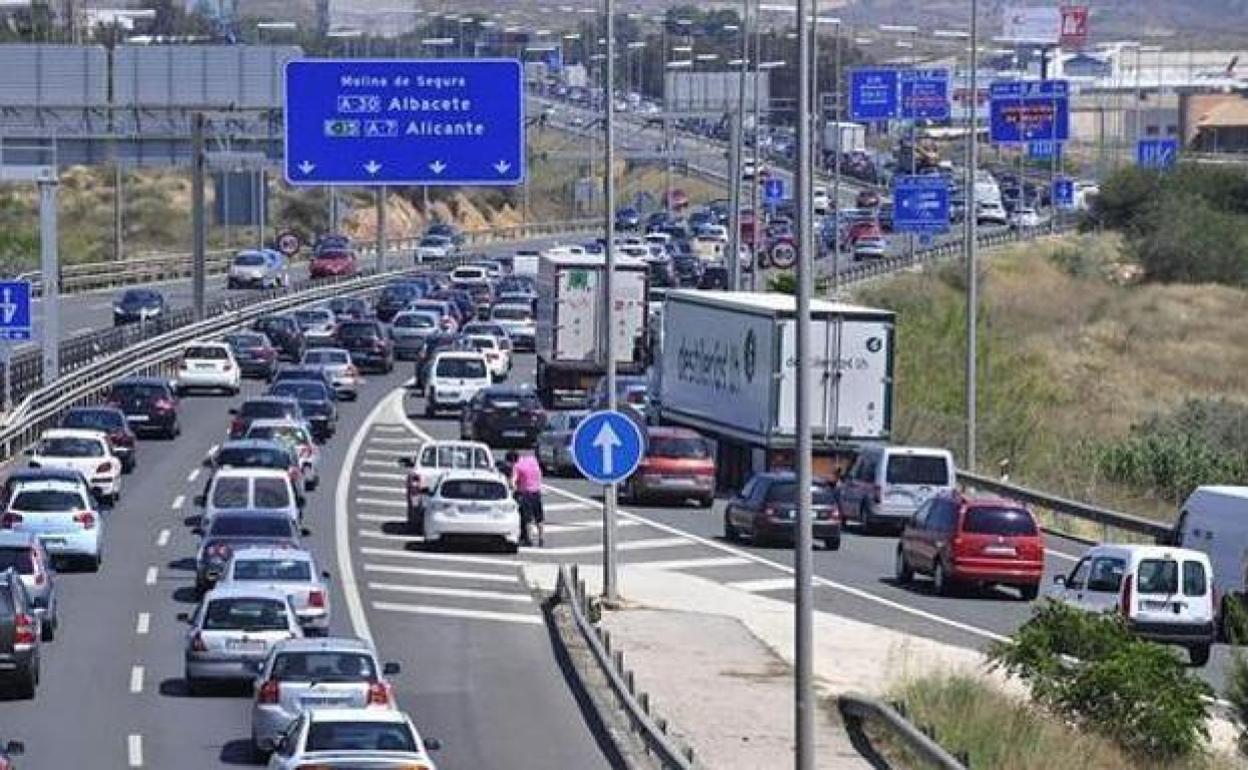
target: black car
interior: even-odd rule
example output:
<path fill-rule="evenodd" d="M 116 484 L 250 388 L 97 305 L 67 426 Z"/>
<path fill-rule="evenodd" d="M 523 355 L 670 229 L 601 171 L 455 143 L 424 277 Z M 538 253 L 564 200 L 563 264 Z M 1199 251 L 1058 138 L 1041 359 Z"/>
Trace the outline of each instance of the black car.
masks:
<path fill-rule="evenodd" d="M 267 396 L 281 398 L 292 398 L 297 400 L 304 418 L 311 426 L 314 437 L 321 441 L 327 440 L 333 436 L 336 430 L 337 418 L 336 397 L 333 389 L 320 382 L 297 380 L 286 380 L 277 382 L 270 387 Z"/>
<path fill-rule="evenodd" d="M 278 364 L 278 352 L 266 335 L 260 332 L 249 332 L 245 331 L 225 335 L 224 340 L 231 350 L 240 368 L 241 374 L 245 377 L 270 380 L 276 371 Z"/>
<path fill-rule="evenodd" d="M 166 309 L 166 300 L 159 292 L 144 288 L 133 288 L 125 291 L 115 302 L 113 308 L 113 316 L 114 326 L 118 326 L 135 323 L 150 323 L 158 321 L 164 317 Z"/>
<path fill-rule="evenodd" d="M 546 416 L 536 392 L 526 387 L 504 386 L 493 386 L 479 391 L 464 408 L 461 414 L 460 432 L 463 439 L 482 441 L 492 445 L 502 444 L 533 445 L 545 425 Z"/>
<path fill-rule="evenodd" d="M 795 530 L 797 499 L 797 486 L 795 473 L 785 471 L 755 474 L 738 495 L 730 500 L 725 509 L 724 518 L 724 533 L 727 540 L 736 542 L 746 535 L 756 544 L 772 540 L 792 541 Z M 839 550 L 841 539 L 841 524 L 837 508 L 835 487 L 824 481 L 816 480 L 812 483 L 813 523 L 813 538 L 822 541 L 829 550 Z"/>
<path fill-rule="evenodd" d="M 234 550 L 250 547 L 296 549 L 300 547 L 300 537 L 308 534 L 307 530 L 297 529 L 295 523 L 284 513 L 275 513 L 267 511 L 228 511 L 219 513 L 212 518 L 209 529 L 202 532 L 202 539 L 196 559 L 196 590 L 201 594 L 207 591 L 221 575 Z"/>
<path fill-rule="evenodd" d="M 273 378 L 272 384 L 288 381 L 309 381 L 323 384 L 333 391 L 333 382 L 331 376 L 323 366 L 315 365 L 298 365 L 292 366 L 288 365 L 280 368 Z"/>
<path fill-rule="evenodd" d="M 698 283 L 697 288 L 704 290 L 724 290 L 728 288 L 728 270 L 723 264 L 712 264 L 705 267 Z"/>
<path fill-rule="evenodd" d="M 367 301 L 359 297 L 335 297 L 330 301 L 328 306 L 339 322 L 351 320 L 363 320 L 371 317 L 372 311 Z"/>
<path fill-rule="evenodd" d="M 660 231 L 670 224 L 674 224 L 674 219 L 665 211 L 657 211 L 652 213 L 647 217 L 645 229 L 647 233 L 656 232 Z"/>
<path fill-rule="evenodd" d="M 672 265 L 677 277 L 679 287 L 698 287 L 704 268 L 704 264 L 701 258 L 693 254 L 673 256 Z"/>
<path fill-rule="evenodd" d="M 267 396 L 245 400 L 241 406 L 228 410 L 232 418 L 228 433 L 230 439 L 240 439 L 245 436 L 252 422 L 257 420 L 286 419 L 302 421 L 304 417 L 297 399 L 289 397 L 278 397 Z"/>
<path fill-rule="evenodd" d="M 677 288 L 679 284 L 679 278 L 670 259 L 648 261 L 649 285 L 655 288 Z"/>
<path fill-rule="evenodd" d="M 114 383 L 108 394 L 107 403 L 120 409 L 124 414 L 128 423 L 136 434 L 151 433 L 174 439 L 181 433 L 178 418 L 178 399 L 170 382 L 165 379 L 153 377 L 130 377 Z"/>
<path fill-rule="evenodd" d="M 25 743 L 15 740 L 10 740 L 0 747 L 0 760 L 11 763 L 13 758 L 24 754 L 25 750 Z M 0 765 L 1 768 L 5 765 Z"/>
<path fill-rule="evenodd" d="M 437 353 L 450 350 L 473 350 L 471 343 L 463 335 L 439 333 L 426 338 L 415 360 L 414 371 L 415 380 L 414 389 L 423 396 L 429 375 L 429 368 Z"/>
<path fill-rule="evenodd" d="M 465 241 L 465 236 L 454 226 L 446 223 L 436 222 L 426 228 L 425 235 L 431 235 L 449 238 L 457 246 L 462 245 Z"/>
<path fill-rule="evenodd" d="M 132 472 L 136 465 L 136 434 L 131 428 L 124 413 L 116 407 L 75 407 L 66 412 L 61 420 L 60 428 L 93 430 L 106 434 L 113 452 L 121 462 L 123 472 L 128 473 Z"/>
<path fill-rule="evenodd" d="M 253 322 L 252 329 L 257 332 L 263 333 L 271 342 L 277 350 L 280 359 L 297 362 L 301 359 L 306 347 L 306 343 L 303 332 L 298 323 L 293 317 L 284 315 L 261 316 Z"/>
<path fill-rule="evenodd" d="M 385 323 L 390 323 L 397 314 L 408 307 L 410 303 L 423 297 L 425 293 L 421 284 L 411 283 L 401 283 L 388 286 L 384 289 L 377 301 L 375 311 L 377 319 Z"/>
<path fill-rule="evenodd" d="M 617 210 L 615 217 L 615 223 L 616 229 L 624 231 L 630 231 L 638 229 L 641 223 L 641 219 L 639 211 L 632 207 L 625 207 Z"/>
<path fill-rule="evenodd" d="M 35 607 L 16 570 L 10 568 L 0 572 L 0 678 L 0 682 L 13 689 L 18 698 L 33 699 L 40 679 L 40 642 L 42 635 L 41 625 L 35 611 Z"/>
<path fill-rule="evenodd" d="M 380 323 L 373 321 L 347 321 L 339 326 L 337 335 L 339 346 L 348 351 L 354 364 L 362 370 L 368 367 L 387 374 L 393 370 L 394 360 L 392 345 Z"/>

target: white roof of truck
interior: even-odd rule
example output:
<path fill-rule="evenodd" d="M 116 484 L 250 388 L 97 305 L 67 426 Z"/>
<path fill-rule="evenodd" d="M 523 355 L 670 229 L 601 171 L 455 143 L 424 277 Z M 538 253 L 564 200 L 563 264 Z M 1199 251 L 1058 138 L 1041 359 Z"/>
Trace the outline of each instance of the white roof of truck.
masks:
<path fill-rule="evenodd" d="M 681 301 L 774 316 L 792 316 L 796 314 L 796 296 L 774 292 L 739 292 L 681 289 L 668 291 L 666 301 Z M 817 299 L 811 299 L 812 316 L 838 315 L 851 316 L 866 316 L 891 319 L 895 314 L 890 310 Z"/>
<path fill-rule="evenodd" d="M 567 267 L 600 268 L 605 265 L 605 255 L 556 253 L 545 252 L 541 255 L 543 261 L 558 267 Z M 621 254 L 618 246 L 615 263 L 618 268 L 646 269 L 646 264 L 644 260 L 634 258 Z"/>

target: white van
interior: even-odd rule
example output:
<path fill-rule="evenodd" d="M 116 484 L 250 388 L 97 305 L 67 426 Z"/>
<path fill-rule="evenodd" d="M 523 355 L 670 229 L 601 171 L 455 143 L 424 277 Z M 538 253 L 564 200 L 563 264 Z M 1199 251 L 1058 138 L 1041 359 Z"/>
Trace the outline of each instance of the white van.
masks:
<path fill-rule="evenodd" d="M 1147 640 L 1186 647 L 1193 665 L 1202 666 L 1207 663 L 1214 640 L 1213 572 L 1208 557 L 1199 551 L 1171 546 L 1139 545 L 1101 545 L 1090 548 L 1067 575 L 1054 576 L 1055 587 L 1050 596 L 1059 601 L 1090 612 L 1121 612 L 1136 635 Z"/>
<path fill-rule="evenodd" d="M 843 522 L 854 522 L 868 529 L 884 526 L 900 530 L 912 517 L 922 503 L 939 493 L 953 490 L 956 484 L 956 468 L 952 454 L 948 450 L 936 448 L 893 446 L 870 446 L 862 450 L 844 478 L 839 495 L 839 506 Z"/>
<path fill-rule="evenodd" d="M 1172 541 L 1174 545 L 1199 551 L 1207 555 L 1213 568 L 1215 596 L 1219 599 L 1218 616 L 1225 617 L 1226 603 L 1231 600 L 1248 601 L 1248 486 L 1201 486 L 1191 493 L 1180 510 Z"/>
<path fill-rule="evenodd" d="M 240 510 L 269 512 L 283 514 L 297 525 L 302 519 L 301 501 L 294 488 L 287 471 L 269 468 L 245 468 L 224 467 L 217 471 L 212 478 L 205 494 L 195 499 L 195 504 L 203 509 L 199 527 L 206 532 L 214 518 L 219 512 Z"/>

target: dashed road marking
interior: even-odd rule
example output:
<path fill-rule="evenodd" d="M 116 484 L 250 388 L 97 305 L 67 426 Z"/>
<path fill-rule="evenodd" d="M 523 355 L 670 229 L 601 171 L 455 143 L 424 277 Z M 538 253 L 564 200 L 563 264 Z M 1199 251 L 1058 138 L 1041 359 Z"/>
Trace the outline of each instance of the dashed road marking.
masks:
<path fill-rule="evenodd" d="M 689 547 L 693 544 L 683 537 L 673 537 L 669 538 L 653 538 L 621 542 L 617 544 L 617 551 L 636 551 L 680 547 Z M 535 549 L 533 553 L 541 553 L 553 556 L 574 555 L 600 553 L 603 547 L 601 543 L 596 544 L 556 547 Z"/>
<path fill-rule="evenodd" d="M 132 734 L 128 736 L 127 743 L 128 766 L 134 768 L 143 767 L 143 749 L 142 736 L 137 734 Z"/>
<path fill-rule="evenodd" d="M 726 587 L 753 593 L 780 590 L 790 590 L 794 588 L 794 580 L 790 578 L 769 578 L 763 579 L 739 581 L 726 583 Z"/>
<path fill-rule="evenodd" d="M 168 528 L 159 531 L 156 541 L 156 546 L 162 548 L 168 545 L 171 537 L 171 532 Z"/>
<path fill-rule="evenodd" d="M 157 567 L 153 565 L 148 567 L 145 578 L 145 585 L 156 585 L 158 575 L 158 571 Z"/>
<path fill-rule="evenodd" d="M 194 468 L 188 475 L 186 479 L 187 483 L 194 483 L 197 479 L 201 472 L 199 468 Z"/>
<path fill-rule="evenodd" d="M 391 500 L 385 500 L 377 498 L 355 497 L 354 502 L 358 505 L 363 505 L 387 507 L 400 508 L 407 508 L 407 503 L 405 499 L 401 501 Z"/>
<path fill-rule="evenodd" d="M 149 612 L 140 612 L 137 616 L 135 631 L 136 635 L 147 635 L 150 630 L 150 623 L 151 617 Z"/>
<path fill-rule="evenodd" d="M 373 514 L 358 513 L 354 516 L 361 521 L 372 523 L 386 524 L 389 523 L 404 523 L 408 522 L 405 516 L 389 516 Z"/>
<path fill-rule="evenodd" d="M 183 506 L 185 502 L 185 496 L 180 494 L 173 499 L 171 506 L 171 510 L 176 511 L 180 510 Z"/>
<path fill-rule="evenodd" d="M 364 478 L 378 480 L 389 480 L 406 481 L 406 476 L 402 474 L 398 473 L 361 472 L 357 474 L 360 478 Z"/>
<path fill-rule="evenodd" d="M 143 688 L 145 670 L 143 666 L 136 665 L 131 668 L 129 687 L 129 691 L 133 694 L 137 694 L 141 692 Z"/>
<path fill-rule="evenodd" d="M 396 557 L 418 560 L 455 563 L 482 564 L 496 566 L 515 567 L 519 563 L 512 559 L 471 554 L 440 553 L 424 551 L 399 550 L 366 546 L 360 549 L 362 554 L 373 556 Z"/>
<path fill-rule="evenodd" d="M 401 486 L 381 486 L 360 484 L 356 486 L 357 491 L 364 492 L 384 494 L 389 494 L 406 497 L 406 489 Z"/>
<path fill-rule="evenodd" d="M 365 455 L 373 455 L 399 458 L 410 457 L 412 453 L 407 451 L 403 451 L 382 449 L 375 449 L 370 447 L 364 450 Z"/>
<path fill-rule="evenodd" d="M 630 567 L 641 567 L 664 570 L 673 571 L 697 568 L 704 568 L 734 566 L 748 563 L 747 559 L 740 557 L 727 556 L 723 557 L 705 557 L 659 561 L 628 562 Z"/>

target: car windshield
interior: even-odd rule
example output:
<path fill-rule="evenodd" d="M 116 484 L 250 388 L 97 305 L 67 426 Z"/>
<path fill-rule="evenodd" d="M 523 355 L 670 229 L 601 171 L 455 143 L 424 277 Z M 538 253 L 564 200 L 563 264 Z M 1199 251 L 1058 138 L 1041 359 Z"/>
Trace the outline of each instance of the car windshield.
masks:
<path fill-rule="evenodd" d="M 290 458 L 281 450 L 275 447 L 233 447 L 225 446 L 216 454 L 215 463 L 218 467 L 263 468 L 286 469 L 290 464 Z"/>
<path fill-rule="evenodd" d="M 106 429 L 122 428 L 125 424 L 125 416 L 110 410 L 73 410 L 67 414 L 61 426 L 67 428 Z"/>
<path fill-rule="evenodd" d="M 787 481 L 773 483 L 768 489 L 766 499 L 768 503 L 796 503 L 796 482 Z M 830 505 L 835 502 L 833 489 L 826 484 L 816 483 L 811 485 L 812 503 L 816 505 Z"/>
<path fill-rule="evenodd" d="M 509 493 L 508 487 L 500 481 L 471 479 L 450 479 L 443 482 L 438 493 L 443 499 L 493 501 L 508 499 Z"/>
<path fill-rule="evenodd" d="M 71 437 L 55 437 L 43 439 L 39 444 L 38 454 L 47 457 L 80 458 L 101 457 L 105 456 L 105 449 L 102 442 L 94 439 Z"/>
<path fill-rule="evenodd" d="M 1169 595 L 1178 593 L 1179 589 L 1178 580 L 1178 562 L 1172 559 L 1144 559 L 1139 563 L 1137 581 L 1137 589 L 1140 594 L 1160 594 Z"/>
<path fill-rule="evenodd" d="M 421 241 L 419 245 L 425 247 L 441 247 L 446 246 L 449 242 L 448 238 L 441 236 L 425 236 Z"/>
<path fill-rule="evenodd" d="M 305 752 L 327 751 L 367 752 L 417 752 L 414 736 L 406 724 L 394 722 L 376 722 L 372 721 L 352 722 L 342 721 L 326 722 L 319 721 L 310 724 L 305 745 Z"/>
<path fill-rule="evenodd" d="M 185 352 L 184 357 L 188 359 L 211 360 L 223 360 L 228 359 L 229 355 L 227 348 L 212 346 L 193 346 L 187 348 Z"/>
<path fill-rule="evenodd" d="M 677 459 L 706 459 L 710 457 L 710 452 L 706 442 L 702 438 L 688 437 L 675 437 L 651 436 L 648 441 L 647 456 Z"/>
<path fill-rule="evenodd" d="M 495 320 L 529 320 L 533 317 L 530 309 L 523 307 L 501 306 L 493 309 L 491 316 Z"/>
<path fill-rule="evenodd" d="M 9 507 L 13 510 L 31 512 L 54 512 L 80 510 L 89 509 L 81 492 L 70 490 L 46 490 L 27 490 L 19 491 Z"/>
<path fill-rule="evenodd" d="M 295 582 L 309 582 L 312 578 L 311 565 L 309 561 L 301 559 L 248 559 L 235 561 L 232 574 L 233 580 L 241 580 Z"/>
<path fill-rule="evenodd" d="M 35 564 L 33 551 L 29 548 L 21 547 L 0 547 L 0 572 L 12 568 L 20 575 L 34 575 Z"/>
<path fill-rule="evenodd" d="M 240 509 L 249 507 L 249 496 L 250 486 L 248 477 L 218 477 L 213 486 L 211 501 L 213 507 L 220 509 Z"/>
<path fill-rule="evenodd" d="M 286 381 L 273 386 L 270 391 L 271 395 L 276 396 L 294 398 L 300 401 L 313 402 L 328 400 L 328 395 L 323 385 L 316 383 L 300 381 Z"/>
<path fill-rule="evenodd" d="M 394 321 L 393 326 L 400 328 L 433 328 L 437 322 L 433 316 L 424 314 L 408 314 L 397 317 Z"/>
<path fill-rule="evenodd" d="M 271 401 L 248 401 L 243 404 L 240 413 L 243 417 L 255 419 L 272 418 L 280 418 L 291 412 L 290 405 L 281 402 Z"/>
<path fill-rule="evenodd" d="M 289 538 L 293 536 L 292 523 L 283 515 L 265 514 L 252 516 L 220 516 L 212 518 L 210 537 L 264 537 Z"/>
<path fill-rule="evenodd" d="M 325 365 L 350 364 L 350 356 L 346 351 L 326 350 L 313 350 L 305 353 L 303 363 L 311 365 Z"/>
<path fill-rule="evenodd" d="M 210 601 L 205 612 L 202 626 L 204 630 L 267 631 L 289 629 L 285 604 L 273 599 L 240 597 L 215 599 Z"/>
<path fill-rule="evenodd" d="M 442 358 L 438 360 L 435 373 L 437 377 L 471 379 L 483 379 L 487 377 L 487 367 L 483 360 L 475 358 L 468 358 L 455 357 L 451 358 Z"/>
<path fill-rule="evenodd" d="M 266 264 L 267 260 L 263 255 L 255 253 L 245 253 L 236 256 L 234 263 L 239 266 L 245 266 L 249 267 L 258 266 L 262 266 Z"/>
<path fill-rule="evenodd" d="M 887 464 L 887 482 L 891 484 L 902 484 L 936 486 L 948 486 L 950 482 L 948 475 L 949 468 L 945 457 L 938 455 L 898 455 L 889 456 Z"/>
<path fill-rule="evenodd" d="M 975 506 L 967 510 L 964 518 L 963 529 L 966 533 L 1006 536 L 1033 536 L 1037 534 L 1035 522 L 1027 511 L 1018 508 Z"/>
<path fill-rule="evenodd" d="M 275 657 L 270 678 L 278 681 L 355 682 L 372 682 L 377 680 L 377 671 L 372 657 L 366 653 L 327 650 L 311 652 L 284 652 Z"/>

